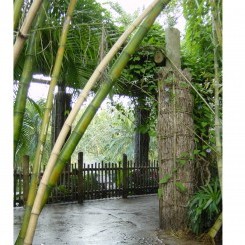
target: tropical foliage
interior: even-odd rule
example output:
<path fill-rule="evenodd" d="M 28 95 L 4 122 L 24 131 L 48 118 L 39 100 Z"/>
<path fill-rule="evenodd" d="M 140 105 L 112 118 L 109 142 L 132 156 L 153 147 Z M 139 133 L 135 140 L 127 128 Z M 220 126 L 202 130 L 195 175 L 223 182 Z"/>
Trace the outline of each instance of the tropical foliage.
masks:
<path fill-rule="evenodd" d="M 199 93 L 204 97 L 206 101 L 214 111 L 215 106 L 214 95 L 214 80 L 215 76 L 214 61 L 214 49 L 213 22 L 211 12 L 211 1 L 201 0 L 193 1 L 183 0 L 183 13 L 186 20 L 186 27 L 184 40 L 182 42 L 182 52 L 183 68 L 188 68 L 191 72 L 192 76 L 192 80 Z M 197 167 L 197 172 L 199 175 L 199 184 L 204 185 L 208 183 L 211 177 L 215 177 L 217 173 L 216 156 L 217 154 L 215 145 L 216 141 L 215 136 L 215 116 L 199 96 L 193 91 L 194 101 L 194 117 L 196 150 L 195 151 Z M 222 76 L 221 72 L 222 68 L 222 55 L 221 48 L 219 45 L 218 52 L 219 79 L 221 80 Z M 220 19 L 222 17 L 222 1 L 217 1 L 217 5 L 219 10 L 218 14 Z M 219 113 L 222 118 L 222 94 L 220 93 L 219 96 Z M 222 84 L 218 89 L 222 92 Z"/>
<path fill-rule="evenodd" d="M 215 221 L 218 217 L 222 210 L 222 200 L 221 191 L 218 178 L 214 178 L 208 185 L 200 187 L 200 188 L 191 199 L 189 202 L 189 213 L 188 211 L 189 218 L 189 222 L 191 230 L 196 234 L 199 234 L 206 231 L 213 225 Z"/>
<path fill-rule="evenodd" d="M 31 99 L 29 97 L 27 102 L 23 121 L 22 130 L 20 136 L 20 141 L 18 145 L 16 154 L 15 163 L 16 167 L 20 166 L 22 156 L 25 155 L 29 155 L 31 163 L 33 162 L 35 155 L 36 148 L 38 143 L 38 139 L 40 131 L 40 127 L 42 122 L 42 118 L 45 104 L 45 101 L 42 99 L 36 102 Z M 42 162 L 44 164 L 47 160 L 49 156 L 51 148 L 51 144 L 50 146 L 51 140 L 51 129 L 48 130 L 47 144 L 45 145 L 44 154 Z"/>
<path fill-rule="evenodd" d="M 142 133 L 148 132 L 151 136 L 151 148 L 150 153 L 155 160 L 156 154 L 156 135 L 155 126 L 157 114 L 157 85 L 155 80 L 159 65 L 154 62 L 154 54 L 164 47 L 164 32 L 161 24 L 154 24 L 145 38 L 144 36 L 150 25 L 145 22 L 145 26 L 139 29 L 134 36 L 138 36 L 132 49 L 130 41 L 124 50 L 133 56 L 129 59 L 128 54 L 123 52 L 113 60 L 114 65 L 103 73 L 100 80 L 94 88 L 94 92 L 99 91 L 90 105 L 80 113 L 72 134 L 58 157 L 54 170 L 49 173 L 51 177 L 43 185 L 52 189 L 59 174 L 75 149 L 74 156 L 77 157 L 77 151 L 83 151 L 92 161 L 121 161 L 122 153 L 126 153 L 129 159 L 133 158 L 134 140 L 134 134 L 136 130 Z M 215 112 L 215 116 L 200 97 L 193 91 L 194 105 L 195 141 L 196 147 L 193 153 L 195 157 L 197 177 L 197 186 L 203 185 L 192 198 L 189 205 L 190 226 L 195 233 L 203 232 L 213 224 L 221 210 L 221 191 L 216 177 L 218 173 L 217 164 L 217 151 L 219 156 L 222 151 L 217 150 L 217 124 L 221 119 L 222 115 L 222 71 L 222 43 L 220 38 L 222 9 L 222 1 L 216 1 L 198 0 L 192 1 L 184 0 L 182 1 L 173 1 L 168 11 L 168 25 L 173 26 L 176 21 L 176 16 L 170 14 L 182 5 L 187 25 L 182 43 L 182 68 L 187 68 L 191 70 L 193 84 Z M 70 25 L 70 29 L 65 46 L 65 50 L 60 74 L 57 75 L 58 85 L 62 87 L 72 87 L 76 92 L 85 85 L 95 68 L 102 59 L 119 36 L 132 21 L 139 12 L 129 15 L 118 4 L 108 3 L 118 15 L 115 19 L 94 0 L 78 0 Z M 26 93 L 33 74 L 42 74 L 48 76 L 52 74 L 63 25 L 69 1 L 62 0 L 50 2 L 50 6 L 45 9 L 45 20 L 39 26 L 35 24 L 31 34 L 36 37 L 27 41 L 15 67 L 14 74 L 15 80 L 22 81 L 21 76 L 29 56 L 33 60 L 26 84 Z M 41 122 L 43 117 L 44 101 L 35 102 L 29 99 L 22 109 L 24 114 L 20 138 L 17 146 L 15 159 L 17 164 L 23 154 L 29 154 L 32 162 L 37 145 Z M 131 96 L 131 105 L 126 107 L 119 103 L 112 103 L 114 107 L 109 106 L 104 110 L 99 110 L 93 121 L 89 124 L 104 99 L 109 92 L 111 97 L 115 94 Z M 14 21 L 15 39 L 17 32 L 30 8 L 30 1 L 15 1 L 16 15 Z M 145 107 L 150 108 L 151 112 L 146 124 L 136 128 L 134 120 L 135 113 L 134 108 L 140 103 L 140 99 L 144 101 Z M 168 1 L 161 1 L 153 11 L 156 17 Z M 50 150 L 49 139 L 44 150 L 43 162 L 47 161 Z M 37 204 L 41 210 L 50 191 L 46 191 L 42 203 Z M 213 82 L 214 78 L 217 82 L 215 95 Z M 119 79 L 122 68 L 126 68 Z M 148 17 L 151 24 L 154 18 Z M 20 99 L 21 103 L 25 103 L 24 99 Z M 116 86 L 111 88 L 118 79 Z M 76 146 L 82 136 L 81 142 Z"/>
<path fill-rule="evenodd" d="M 103 109 L 98 112 L 89 126 L 83 137 L 79 143 L 77 147 L 72 156 L 72 161 L 76 163 L 78 152 L 80 151 L 84 152 L 84 156 L 85 162 L 103 161 L 117 162 L 122 160 L 122 153 L 126 154 L 129 160 L 134 160 L 134 145 L 136 126 L 134 122 L 134 106 L 128 97 L 123 97 L 119 100 L 118 98 L 116 99 L 107 100 L 106 106 L 103 106 Z M 157 159 L 156 144 L 156 137 L 152 134 L 150 144 L 149 157 L 152 161 Z M 83 110 L 78 114 L 82 114 L 84 110 Z M 154 130 L 155 133 L 155 127 Z"/>
<path fill-rule="evenodd" d="M 75 88 L 81 88 L 86 82 L 92 73 L 98 63 L 98 58 L 100 55 L 100 50 L 103 34 L 103 30 L 106 31 L 106 42 L 110 45 L 112 41 L 115 41 L 118 36 L 118 33 L 109 18 L 109 13 L 98 4 L 95 0 L 91 1 L 85 0 L 78 0 L 76 6 L 67 40 L 62 69 L 59 79 L 59 85 L 67 86 Z M 62 27 L 69 1 L 59 1 L 51 2 L 50 6 L 46 12 L 46 18 L 40 33 L 41 44 L 40 46 L 36 45 L 35 55 L 36 61 L 36 65 L 34 68 L 33 73 L 42 74 L 48 76 L 51 74 L 57 51 L 59 44 L 59 39 L 62 31 Z M 15 70 L 15 79 L 19 81 L 20 74 L 23 64 L 23 59 L 20 59 Z"/>

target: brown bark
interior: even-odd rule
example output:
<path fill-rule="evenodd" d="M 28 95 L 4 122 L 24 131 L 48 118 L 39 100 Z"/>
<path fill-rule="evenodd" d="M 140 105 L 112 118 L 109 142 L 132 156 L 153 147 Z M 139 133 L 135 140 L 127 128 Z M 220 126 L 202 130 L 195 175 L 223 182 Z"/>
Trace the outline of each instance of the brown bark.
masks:
<path fill-rule="evenodd" d="M 149 157 L 149 149 L 150 137 L 148 132 L 144 132 L 144 133 L 139 130 L 140 127 L 146 127 L 147 123 L 148 119 L 149 121 L 150 110 L 145 104 L 145 102 L 140 99 L 138 99 L 139 104 L 136 106 L 135 111 L 135 119 L 136 127 L 138 128 L 135 133 L 135 141 L 134 158 L 136 165 L 141 166 L 146 166 L 148 165 Z"/>
<path fill-rule="evenodd" d="M 167 230 L 176 230 L 185 229 L 187 224 L 187 204 L 189 199 L 193 192 L 194 180 L 194 167 L 191 158 L 194 148 L 194 137 L 192 132 L 193 126 L 192 112 L 193 110 L 193 100 L 189 86 L 176 71 L 172 68 L 170 63 L 167 62 L 165 67 L 159 72 L 159 90 L 158 99 L 159 103 L 158 116 L 158 136 L 159 168 L 159 177 L 160 183 L 159 188 L 162 193 L 159 200 L 160 224 L 160 228 Z M 169 29 L 166 33 L 166 47 L 167 56 L 173 60 L 177 67 L 180 67 L 180 52 L 178 42 L 175 40 L 171 41 L 174 37 L 178 39 L 178 36 L 174 35 L 167 36 Z M 171 176 L 165 184 L 161 182 L 167 175 Z M 178 188 L 178 182 L 184 187 L 184 191 Z M 183 73 L 190 78 L 189 73 L 184 70 Z M 178 35 L 176 29 L 172 30 Z M 171 47 L 170 41 L 173 45 Z"/>

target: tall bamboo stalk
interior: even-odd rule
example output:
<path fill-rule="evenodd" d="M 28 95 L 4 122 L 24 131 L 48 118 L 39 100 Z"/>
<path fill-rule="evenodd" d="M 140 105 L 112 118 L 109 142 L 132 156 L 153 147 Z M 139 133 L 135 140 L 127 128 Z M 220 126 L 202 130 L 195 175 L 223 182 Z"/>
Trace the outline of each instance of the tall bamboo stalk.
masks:
<path fill-rule="evenodd" d="M 216 150 L 217 154 L 216 155 L 219 178 L 221 190 L 222 192 L 222 147 L 221 132 L 222 130 L 220 116 L 220 102 L 219 104 L 220 98 L 220 90 L 221 88 L 219 75 L 220 75 L 219 69 L 218 58 L 218 47 L 222 48 L 220 45 L 218 38 L 218 33 L 220 33 L 216 31 L 215 18 L 214 19 L 215 13 L 213 13 L 213 33 L 214 53 L 214 70 L 215 74 L 214 81 L 214 85 L 215 105 L 215 132 Z"/>
<path fill-rule="evenodd" d="M 32 74 L 34 58 L 35 50 L 35 43 L 39 43 L 40 39 L 40 35 L 39 34 L 38 36 L 36 31 L 34 31 L 30 38 L 27 52 L 23 69 L 20 81 L 19 82 L 18 90 L 14 108 L 14 154 L 16 153 L 17 145 L 19 141 L 20 134 L 22 126 L 25 109 L 26 104 L 26 100 L 30 83 L 32 78 Z M 42 25 L 42 24 L 45 19 L 45 12 L 43 7 L 42 10 L 38 17 L 35 25 L 35 29 Z M 45 7 L 48 3 L 45 3 Z"/>
<path fill-rule="evenodd" d="M 222 193 L 222 146 L 221 133 L 222 129 L 220 117 L 220 105 L 219 101 L 220 87 L 221 87 L 219 81 L 218 63 L 217 60 L 217 52 L 215 55 L 215 77 L 214 81 L 215 99 L 215 133 L 216 151 L 216 155 L 218 172 L 221 191 Z"/>
<path fill-rule="evenodd" d="M 44 0 L 34 0 L 23 23 L 21 28 L 15 41 L 13 50 L 14 52 L 14 68 L 16 64 L 20 54 L 24 46 L 25 41 L 28 37 L 28 33 L 36 15 L 43 1 Z"/>
<path fill-rule="evenodd" d="M 66 120 L 52 151 L 51 156 L 47 165 L 47 169 L 53 169 L 55 162 L 63 144 L 74 120 L 82 104 L 88 95 L 90 90 L 99 78 L 102 73 L 105 69 L 108 64 L 112 59 L 125 41 L 128 37 L 142 21 L 159 0 L 155 0 L 154 2 L 147 7 L 144 11 L 127 29 L 113 46 L 96 69 L 87 83 L 79 97 L 71 112 Z M 46 170 L 41 181 L 47 184 L 49 176 L 47 176 L 47 172 Z M 29 221 L 29 217 L 25 213 L 26 220 Z M 51 107 L 50 105 L 46 105 L 47 109 Z M 30 213 L 29 207 L 26 212 Z M 52 101 L 52 99 L 48 99 L 48 101 Z M 53 76 L 57 77 L 58 75 Z M 27 223 L 27 221 L 23 220 Z M 51 82 L 52 85 L 52 79 Z M 65 21 L 68 22 L 70 21 Z"/>
<path fill-rule="evenodd" d="M 214 28 L 217 36 L 217 41 L 219 46 L 222 48 L 222 27 L 221 20 L 219 16 L 220 13 L 219 8 L 217 1 L 213 0 L 210 0 L 211 9 L 213 21 Z"/>
<path fill-rule="evenodd" d="M 88 95 L 91 89 L 105 69 L 108 64 L 112 59 L 116 53 L 129 36 L 142 21 L 157 3 L 160 0 L 156 0 L 145 9 L 145 10 L 127 29 L 113 46 L 112 48 L 104 58 L 94 72 L 82 91 L 77 101 L 65 122 L 63 127 L 55 144 L 51 153 L 51 155 L 46 168 L 50 170 L 45 172 L 41 180 L 41 184 L 47 185 L 48 179 L 50 175 L 46 174 L 52 170 L 57 159 L 57 157 L 65 140 L 67 135 L 71 128 L 71 126 L 82 104 Z M 39 196 L 44 194 L 39 191 Z M 48 107 L 50 106 L 45 106 Z"/>
<path fill-rule="evenodd" d="M 72 110 L 65 122 L 57 140 L 51 153 L 51 156 L 49 160 L 46 169 L 53 169 L 56 160 L 62 146 L 63 145 L 67 135 L 71 128 L 71 126 L 82 104 L 88 95 L 91 89 L 105 69 L 108 64 L 112 59 L 116 53 L 121 47 L 128 37 L 142 21 L 152 9 L 156 4 L 160 0 L 156 0 L 146 8 L 143 12 L 127 29 L 113 46 L 112 48 L 104 58 L 94 72 L 88 82 L 84 88 Z M 46 171 L 43 176 L 41 182 L 47 183 L 49 176 L 46 174 L 50 171 Z M 30 209 L 27 210 L 30 212 Z M 48 107 L 50 106 L 45 106 Z"/>
<path fill-rule="evenodd" d="M 36 194 L 36 190 L 38 183 L 39 169 L 42 157 L 48 129 L 53 102 L 54 93 L 55 87 L 57 83 L 61 68 L 63 58 L 64 54 L 66 41 L 73 12 L 76 6 L 77 0 L 71 0 L 66 14 L 60 39 L 59 46 L 54 67 L 51 77 L 51 81 L 50 84 L 43 118 L 37 148 L 35 153 L 35 157 L 33 165 L 33 169 L 32 176 L 29 193 L 23 220 L 22 225 L 16 244 L 23 244 L 24 239 L 29 221 L 31 211 L 34 201 Z"/>
<path fill-rule="evenodd" d="M 82 104 L 84 102 L 92 88 L 99 78 L 105 69 L 108 64 L 112 59 L 121 47 L 128 37 L 156 5 L 160 0 L 156 0 L 146 8 L 143 12 L 127 29 L 116 42 L 108 53 L 103 59 L 94 72 L 83 89 L 79 97 L 68 116 L 64 124 L 56 142 L 52 150 L 48 163 L 46 167 L 47 171 L 46 170 L 41 180 L 40 185 L 46 186 L 52 170 L 63 145 L 67 136 L 68 132 L 70 132 L 71 127 L 74 120 L 76 116 L 79 111 Z M 38 202 L 38 197 L 44 195 L 44 189 L 40 189 L 38 192 L 36 201 Z"/>
<path fill-rule="evenodd" d="M 39 215 L 48 198 L 49 194 L 57 181 L 67 161 L 70 157 L 89 124 L 96 113 L 101 104 L 106 97 L 127 63 L 132 54 L 133 54 L 140 43 L 161 11 L 166 5 L 170 0 L 161 0 L 150 13 L 148 17 L 144 21 L 134 36 L 125 48 L 113 66 L 109 74 L 109 81 L 104 82 L 93 100 L 87 108 L 60 153 L 55 166 L 53 170 L 49 179 L 48 185 L 40 185 L 38 191 L 44 187 L 45 195 L 41 197 L 40 201 L 34 204 L 32 211 L 30 220 L 25 239 L 25 244 L 31 244 L 32 242 L 36 226 Z"/>
<path fill-rule="evenodd" d="M 19 23 L 19 21 L 21 14 L 21 9 L 23 5 L 24 0 L 15 0 L 14 3 L 14 18 L 13 25 L 13 29 L 16 30 Z"/>
<path fill-rule="evenodd" d="M 209 231 L 208 234 L 212 239 L 213 240 L 220 229 L 222 225 L 222 212 L 217 219 L 214 224 Z"/>
<path fill-rule="evenodd" d="M 218 14 L 216 8 L 212 11 L 213 33 L 214 55 L 214 73 L 215 71 L 214 78 L 214 83 L 215 115 L 215 131 L 216 155 L 217 164 L 221 193 L 222 193 L 223 182 L 222 179 L 222 146 L 221 133 L 222 129 L 220 117 L 220 107 L 219 98 L 220 92 L 219 92 L 221 87 L 220 84 L 219 74 L 218 53 L 218 47 L 222 48 L 222 42 L 220 42 L 219 37 L 220 39 L 219 33 L 221 32 L 217 31 L 217 28 L 222 28 L 219 26 L 217 27 L 217 20 L 216 18 Z M 209 231 L 208 234 L 212 239 L 213 240 L 218 232 L 222 225 L 222 213 L 221 213 L 216 221 Z"/>

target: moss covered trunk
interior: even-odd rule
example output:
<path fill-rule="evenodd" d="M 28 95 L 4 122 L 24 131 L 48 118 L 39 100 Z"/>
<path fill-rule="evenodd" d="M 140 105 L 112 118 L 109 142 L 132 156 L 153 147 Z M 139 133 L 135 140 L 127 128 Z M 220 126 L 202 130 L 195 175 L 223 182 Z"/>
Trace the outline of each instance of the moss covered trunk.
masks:
<path fill-rule="evenodd" d="M 159 72 L 159 90 L 158 99 L 159 103 L 158 116 L 158 140 L 159 162 L 159 178 L 160 182 L 159 189 L 159 202 L 160 228 L 167 230 L 176 230 L 185 229 L 187 225 L 187 204 L 189 199 L 193 192 L 194 174 L 194 168 L 192 162 L 192 157 L 194 146 L 193 126 L 192 112 L 193 110 L 193 99 L 188 85 L 171 65 L 168 61 L 165 66 Z M 166 30 L 166 50 L 167 58 L 170 58 L 179 69 L 180 67 L 180 45 L 179 30 L 172 28 Z M 182 72 L 190 79 L 190 76 L 186 70 Z"/>

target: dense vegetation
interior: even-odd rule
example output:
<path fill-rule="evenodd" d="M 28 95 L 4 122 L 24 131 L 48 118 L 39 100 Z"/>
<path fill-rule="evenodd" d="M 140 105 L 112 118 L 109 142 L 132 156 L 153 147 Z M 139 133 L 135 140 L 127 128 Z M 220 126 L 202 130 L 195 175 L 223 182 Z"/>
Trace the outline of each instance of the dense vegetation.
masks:
<path fill-rule="evenodd" d="M 97 2 L 89 0 L 78 0 L 73 13 L 68 14 L 67 9 L 73 2 L 64 1 L 44 2 L 42 12 L 35 21 L 29 37 L 16 63 L 14 71 L 14 78 L 19 85 L 15 97 L 15 127 L 17 132 L 14 136 L 15 148 L 15 166 L 19 165 L 22 155 L 28 154 L 35 169 L 39 169 L 35 162 L 48 163 L 51 148 L 50 141 L 50 130 L 49 121 L 53 98 L 51 94 L 47 102 L 43 100 L 35 102 L 27 97 L 28 88 L 34 74 L 41 74 L 52 77 L 56 82 L 52 86 L 57 85 L 61 88 L 72 87 L 74 97 L 84 86 L 96 67 L 110 49 L 113 44 L 133 20 L 138 13 L 129 16 L 119 5 L 110 3 L 111 7 L 116 11 L 119 17 L 114 17 Z M 220 121 L 222 117 L 222 37 L 222 5 L 221 1 L 205 0 L 183 1 L 172 1 L 167 11 L 167 26 L 174 26 L 180 9 L 186 20 L 186 29 L 181 43 L 182 61 L 182 68 L 187 68 L 191 71 L 193 85 L 198 92 L 192 91 L 194 99 L 194 118 L 195 149 L 193 153 L 196 173 L 196 192 L 189 204 L 190 229 L 197 234 L 207 231 L 213 224 L 222 210 L 221 198 L 222 177 L 219 170 L 222 169 L 221 146 L 220 142 L 222 138 Z M 135 141 L 135 133 L 146 134 L 150 136 L 150 145 L 149 156 L 153 159 L 157 159 L 156 144 L 157 92 L 157 73 L 160 65 L 154 62 L 154 56 L 157 51 L 164 49 L 164 27 L 160 24 L 155 22 L 148 34 L 137 48 L 137 52 L 131 56 L 120 78 L 116 66 L 122 57 L 117 55 L 112 59 L 107 68 L 101 75 L 99 80 L 93 88 L 93 92 L 97 92 L 102 94 L 84 109 L 80 111 L 72 131 L 80 137 L 72 135 L 70 141 L 79 142 L 77 146 L 73 145 L 67 156 L 75 149 L 72 161 L 76 161 L 78 151 L 83 151 L 90 161 L 117 161 L 121 159 L 123 152 L 127 154 L 129 159 L 134 157 Z M 92 118 L 99 106 L 98 100 L 105 97 L 110 92 L 107 107 L 99 111 L 89 126 L 86 121 L 86 116 Z M 23 23 L 23 19 L 30 8 L 30 1 L 24 1 L 18 19 L 19 26 L 15 23 L 15 30 L 19 29 Z M 136 109 L 139 105 L 141 110 L 149 111 L 148 116 L 144 123 L 137 125 Z M 69 31 L 62 46 L 60 37 L 64 34 L 63 22 L 67 16 L 71 18 Z M 129 96 L 129 103 L 126 107 L 119 101 L 112 100 L 116 95 Z M 64 53 L 60 58 L 61 62 L 58 74 L 54 73 L 56 63 L 62 48 Z M 59 158 L 56 165 L 58 173 L 64 164 Z M 44 146 L 44 151 L 38 152 L 39 145 Z M 35 190 L 37 180 L 32 181 Z M 51 179 L 50 186 L 54 186 L 54 180 Z M 132 43 L 128 39 L 126 48 Z M 134 38 L 137 34 L 133 33 L 130 37 Z M 118 80 L 114 88 L 113 83 Z M 63 158 L 67 159 L 64 152 Z"/>

